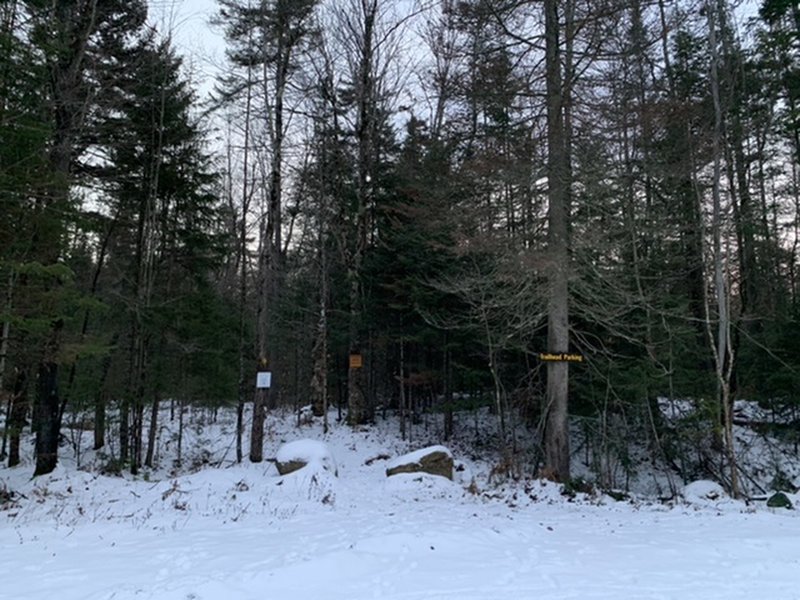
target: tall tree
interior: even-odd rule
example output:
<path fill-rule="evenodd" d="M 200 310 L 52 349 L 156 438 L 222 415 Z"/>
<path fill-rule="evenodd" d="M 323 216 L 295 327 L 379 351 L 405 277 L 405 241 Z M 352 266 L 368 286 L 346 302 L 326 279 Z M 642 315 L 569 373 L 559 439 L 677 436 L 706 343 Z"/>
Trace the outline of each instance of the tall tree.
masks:
<path fill-rule="evenodd" d="M 128 319 L 128 330 L 118 332 L 127 349 L 125 364 L 126 380 L 120 412 L 120 458 L 129 462 L 134 473 L 145 463 L 152 467 L 154 438 L 160 398 L 166 391 L 181 399 L 192 386 L 177 387 L 174 378 L 163 380 L 167 365 L 187 378 L 197 376 L 181 359 L 190 355 L 208 362 L 209 348 L 200 352 L 191 341 L 205 336 L 186 325 L 195 321 L 194 312 L 203 305 L 212 313 L 218 309 L 219 293 L 207 284 L 218 264 L 220 252 L 227 248 L 220 232 L 221 206 L 214 172 L 204 149 L 204 134 L 193 114 L 194 95 L 181 73 L 181 60 L 174 54 L 169 41 L 159 42 L 148 36 L 130 53 L 136 59 L 119 88 L 116 108 L 104 123 L 108 137 L 104 139 L 110 165 L 102 174 L 112 183 L 113 209 L 119 222 L 111 247 L 110 266 L 117 275 L 115 285 Z M 151 408 L 148 447 L 145 453 L 143 433 L 145 411 L 149 398 Z M 216 350 L 229 352 L 228 344 L 218 343 Z M 218 373 L 219 381 L 228 381 L 228 372 Z"/>
<path fill-rule="evenodd" d="M 545 21 L 547 125 L 548 159 L 547 164 L 548 186 L 548 286 L 548 351 L 552 353 L 565 353 L 569 352 L 569 206 L 570 169 L 564 118 L 565 83 L 563 79 L 561 36 L 562 27 L 556 0 L 544 0 Z M 558 481 L 567 481 L 570 475 L 569 431 L 568 424 L 569 368 L 567 362 L 549 362 L 547 368 L 546 412 L 544 473 Z"/>
<path fill-rule="evenodd" d="M 237 0 L 221 0 L 220 20 L 225 24 L 227 37 L 231 45 L 228 55 L 234 64 L 250 69 L 259 65 L 262 70 L 261 78 L 255 81 L 248 79 L 245 86 L 259 85 L 262 92 L 260 99 L 266 119 L 265 126 L 269 152 L 266 214 L 262 217 L 260 228 L 258 274 L 257 339 L 258 369 L 280 373 L 277 367 L 280 352 L 274 351 L 279 334 L 276 328 L 278 309 L 281 299 L 284 245 L 283 197 L 284 193 L 284 150 L 289 112 L 286 105 L 286 95 L 292 76 L 297 70 L 296 55 L 300 53 L 313 32 L 312 19 L 318 0 L 264 0 L 257 2 Z M 250 442 L 250 461 L 257 462 L 263 461 L 263 440 L 266 411 L 270 403 L 271 388 L 259 388 L 255 396 Z M 276 377 L 271 385 L 278 385 Z"/>
<path fill-rule="evenodd" d="M 388 117 L 393 93 L 397 93 L 395 73 L 399 37 L 404 21 L 392 12 L 392 4 L 383 0 L 348 0 L 333 8 L 332 22 L 336 30 L 334 40 L 343 53 L 342 79 L 346 86 L 343 96 L 348 106 L 348 119 L 352 137 L 354 164 L 354 172 L 348 175 L 352 190 L 350 199 L 342 198 L 340 222 L 347 227 L 339 235 L 348 288 L 348 352 L 354 359 L 348 363 L 347 389 L 348 423 L 358 425 L 372 419 L 373 413 L 367 374 L 372 367 L 368 326 L 365 321 L 366 303 L 366 283 L 364 279 L 365 257 L 374 238 L 375 213 L 388 153 L 393 142 Z"/>
<path fill-rule="evenodd" d="M 45 184 L 37 209 L 32 241 L 35 256 L 45 265 L 55 265 L 62 256 L 66 221 L 63 217 L 73 208 L 71 194 L 75 162 L 79 154 L 79 136 L 84 124 L 90 102 L 86 76 L 88 65 L 87 58 L 92 37 L 98 29 L 98 0 L 77 0 L 73 2 L 59 2 L 48 10 L 33 2 L 27 3 L 33 21 L 32 40 L 41 49 L 49 81 L 47 94 L 52 125 L 52 132 L 47 160 Z M 64 328 L 64 316 L 57 316 L 52 319 L 37 369 L 37 391 L 34 406 L 34 419 L 36 434 L 36 475 L 49 473 L 56 467 L 61 413 L 61 404 L 58 383 Z M 48 286 L 57 286 L 59 282 L 53 281 Z"/>
<path fill-rule="evenodd" d="M 713 285 L 716 307 L 716 332 L 712 327 L 708 316 L 709 308 L 706 302 L 707 321 L 713 354 L 718 391 L 718 400 L 721 406 L 724 450 L 728 465 L 731 493 L 736 498 L 739 494 L 738 474 L 735 454 L 735 441 L 733 435 L 733 407 L 730 387 L 734 356 L 731 341 L 732 318 L 730 309 L 729 284 L 722 244 L 722 200 L 721 196 L 723 125 L 723 108 L 720 93 L 720 55 L 718 42 L 720 21 L 724 21 L 723 5 L 715 0 L 707 0 L 705 6 L 708 22 L 708 41 L 711 54 L 709 80 L 714 111 L 714 127 L 712 137 L 712 159 L 713 163 L 712 186 L 712 248 L 714 279 Z"/>

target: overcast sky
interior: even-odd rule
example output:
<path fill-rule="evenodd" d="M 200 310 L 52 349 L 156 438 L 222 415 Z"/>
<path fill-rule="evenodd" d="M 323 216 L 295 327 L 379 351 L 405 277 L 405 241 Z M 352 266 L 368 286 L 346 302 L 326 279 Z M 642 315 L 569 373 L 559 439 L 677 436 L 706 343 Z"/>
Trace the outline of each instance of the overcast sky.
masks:
<path fill-rule="evenodd" d="M 218 27 L 212 27 L 209 23 L 218 10 L 217 0 L 149 0 L 149 20 L 162 32 L 173 32 L 174 41 L 179 53 L 184 59 L 187 73 L 198 91 L 199 100 L 205 99 L 213 87 L 215 77 L 225 69 L 224 49 L 225 45 L 223 36 Z M 738 0 L 736 13 L 741 20 L 756 15 L 762 0 Z M 395 0 L 401 3 L 408 0 Z"/>
<path fill-rule="evenodd" d="M 209 22 L 218 10 L 216 0 L 150 0 L 149 20 L 163 33 L 171 31 L 179 54 L 183 56 L 187 72 L 197 87 L 202 99 L 211 90 L 214 78 L 224 65 L 224 42 L 221 32 L 216 28 L 210 26 Z"/>

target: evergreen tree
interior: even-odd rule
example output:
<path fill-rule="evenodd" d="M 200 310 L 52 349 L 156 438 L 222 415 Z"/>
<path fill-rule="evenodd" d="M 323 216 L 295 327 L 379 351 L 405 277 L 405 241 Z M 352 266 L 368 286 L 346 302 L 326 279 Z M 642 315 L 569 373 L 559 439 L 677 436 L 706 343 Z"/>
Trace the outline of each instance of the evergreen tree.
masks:
<path fill-rule="evenodd" d="M 31 222 L 30 259 L 44 267 L 42 285 L 45 301 L 40 316 L 49 320 L 49 330 L 43 334 L 37 361 L 37 392 L 34 404 L 34 427 L 36 432 L 37 474 L 47 473 L 54 468 L 57 460 L 58 438 L 65 399 L 59 389 L 60 367 L 64 360 L 65 337 L 71 332 L 77 307 L 65 283 L 71 278 L 66 264 L 69 253 L 67 234 L 75 222 L 76 208 L 74 188 L 85 146 L 88 117 L 94 106 L 92 73 L 99 55 L 100 42 L 104 38 L 129 35 L 131 27 L 141 26 L 144 13 L 142 2 L 126 3 L 109 2 L 99 6 L 96 0 L 78 0 L 48 6 L 38 2 L 22 2 L 30 23 L 28 42 L 36 62 L 46 75 L 38 90 L 45 102 L 48 131 L 46 158 L 38 189 L 26 217 Z M 130 22 L 126 15 L 136 15 Z"/>
<path fill-rule="evenodd" d="M 192 113 L 194 97 L 180 71 L 181 64 L 168 43 L 157 43 L 147 37 L 133 54 L 136 62 L 119 85 L 117 106 L 104 123 L 108 136 L 105 142 L 110 166 L 105 175 L 112 187 L 112 211 L 118 223 L 109 253 L 109 269 L 114 274 L 107 291 L 123 301 L 120 307 L 128 317 L 125 330 L 118 331 L 118 345 L 127 351 L 117 356 L 117 366 L 126 370 L 120 410 L 120 459 L 129 462 L 134 473 L 143 462 L 143 432 L 146 397 L 152 400 L 151 432 L 155 426 L 159 400 L 166 392 L 185 397 L 190 386 L 180 386 L 181 375 L 187 372 L 186 356 L 219 356 L 221 360 L 231 360 L 222 349 L 230 346 L 217 344 L 213 350 L 198 347 L 190 340 L 204 337 L 208 332 L 194 331 L 188 324 L 198 322 L 197 309 L 204 305 L 213 315 L 222 313 L 217 292 L 208 283 L 221 262 L 222 252 L 227 249 L 222 237 L 221 214 L 215 176 L 204 150 L 203 133 Z M 222 378 L 212 386 L 210 378 L 199 381 L 217 389 L 229 378 Z M 220 365 L 207 373 L 228 371 Z"/>

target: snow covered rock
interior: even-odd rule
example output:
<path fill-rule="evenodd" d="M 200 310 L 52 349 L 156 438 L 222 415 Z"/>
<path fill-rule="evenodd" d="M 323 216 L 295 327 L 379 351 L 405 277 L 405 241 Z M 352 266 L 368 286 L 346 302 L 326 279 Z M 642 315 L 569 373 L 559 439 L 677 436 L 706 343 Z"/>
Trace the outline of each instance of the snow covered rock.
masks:
<path fill-rule="evenodd" d="M 686 501 L 693 504 L 707 504 L 710 502 L 715 502 L 720 500 L 727 499 L 727 495 L 724 489 L 718 483 L 707 480 L 699 480 L 686 485 L 683 490 L 683 496 Z"/>
<path fill-rule="evenodd" d="M 311 464 L 319 466 L 323 469 L 338 476 L 337 466 L 328 446 L 324 442 L 308 439 L 301 439 L 283 444 L 279 449 L 276 456 L 276 466 L 280 475 L 286 475 Z"/>
<path fill-rule="evenodd" d="M 443 477 L 452 480 L 454 463 L 451 451 L 443 446 L 437 445 L 421 449 L 395 458 L 388 463 L 386 469 L 387 477 L 402 473 L 426 473 Z"/>

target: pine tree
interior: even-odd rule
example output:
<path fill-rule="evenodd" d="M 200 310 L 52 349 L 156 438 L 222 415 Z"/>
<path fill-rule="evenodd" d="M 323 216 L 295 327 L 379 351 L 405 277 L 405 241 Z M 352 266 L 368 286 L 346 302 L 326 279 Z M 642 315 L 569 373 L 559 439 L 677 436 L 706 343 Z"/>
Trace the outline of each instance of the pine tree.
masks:
<path fill-rule="evenodd" d="M 130 462 L 133 473 L 145 462 L 152 463 L 152 439 L 145 458 L 143 437 L 146 397 L 152 398 L 150 432 L 154 432 L 160 399 L 166 392 L 185 397 L 188 389 L 166 373 L 187 374 L 185 359 L 188 355 L 205 356 L 190 340 L 206 335 L 187 325 L 199 321 L 195 311 L 202 306 L 215 313 L 222 313 L 217 291 L 207 284 L 226 248 L 221 231 L 221 215 L 214 174 L 203 148 L 203 133 L 192 114 L 194 97 L 181 73 L 181 64 L 168 42 L 158 43 L 147 37 L 133 53 L 133 66 L 119 86 L 116 108 L 104 122 L 110 167 L 104 175 L 113 186 L 112 209 L 119 224 L 110 249 L 109 268 L 115 275 L 114 290 L 128 316 L 127 330 L 119 330 L 120 345 L 128 349 L 124 362 L 125 378 L 120 409 L 120 459 Z M 229 377 L 221 377 L 219 383 L 230 382 Z M 228 346 L 216 344 L 215 352 Z M 218 354 L 228 360 L 227 351 Z"/>
<path fill-rule="evenodd" d="M 130 31 L 115 25 L 128 14 L 143 18 L 143 4 L 108 2 L 100 6 L 96 0 L 78 0 L 57 3 L 48 11 L 38 2 L 24 2 L 30 18 L 30 42 L 35 48 L 49 83 L 40 90 L 46 99 L 50 129 L 43 182 L 32 210 L 31 256 L 52 273 L 44 284 L 46 294 L 58 294 L 70 276 L 62 263 L 67 253 L 66 236 L 70 218 L 74 218 L 75 205 L 73 189 L 81 155 L 86 146 L 85 133 L 89 114 L 94 106 L 90 74 L 97 58 L 98 41 L 105 37 L 125 35 Z M 59 389 L 59 373 L 63 358 L 64 337 L 68 332 L 68 314 L 61 313 L 49 316 L 50 326 L 41 347 L 42 351 L 38 359 L 34 422 L 37 460 L 35 475 L 51 472 L 57 462 L 58 438 L 65 403 Z"/>

